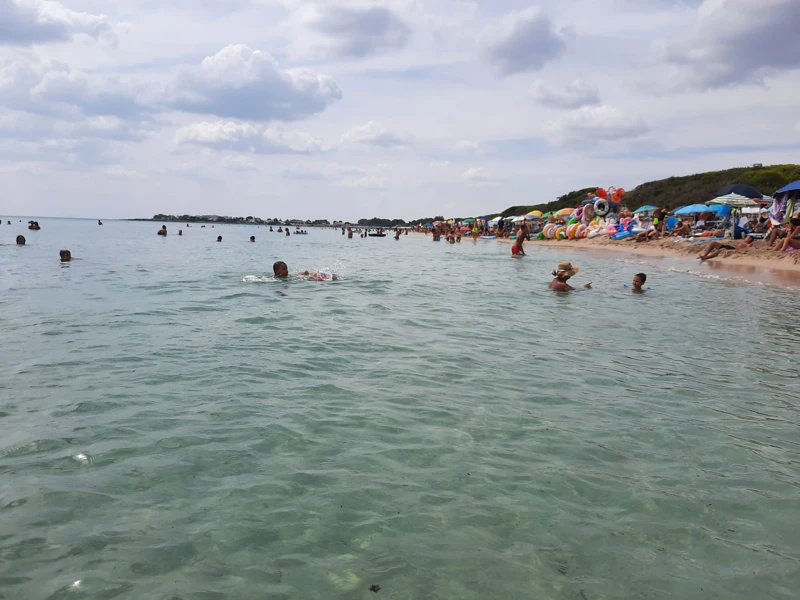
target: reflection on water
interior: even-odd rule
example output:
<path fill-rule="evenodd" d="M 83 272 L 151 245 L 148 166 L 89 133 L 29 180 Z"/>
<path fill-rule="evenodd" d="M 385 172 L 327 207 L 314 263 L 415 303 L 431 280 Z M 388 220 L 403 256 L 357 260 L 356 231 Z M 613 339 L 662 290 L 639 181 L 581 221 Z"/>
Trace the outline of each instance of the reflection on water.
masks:
<path fill-rule="evenodd" d="M 694 276 L 669 261 L 648 258 L 631 262 L 565 249 L 530 247 L 524 260 L 511 260 L 507 245 L 485 241 L 450 246 L 408 237 L 351 239 L 324 230 L 287 238 L 253 227 L 190 228 L 181 237 L 155 238 L 151 223 L 39 220 L 43 227 L 24 254 L 0 247 L 0 326 L 3 330 L 0 419 L 1 595 L 10 598 L 365 598 L 373 585 L 389 598 L 794 598 L 800 582 L 800 527 L 796 518 L 800 471 L 796 304 L 793 290 Z M 269 279 L 276 259 L 295 270 L 346 266 L 347 278 L 333 284 L 305 280 L 254 286 L 245 277 Z M 552 268 L 566 259 L 581 267 L 574 284 L 594 281 L 593 291 L 558 296 L 546 290 Z M 640 296 L 620 287 L 644 269 L 651 291 Z M 57 251 L 65 246 L 84 259 L 61 270 Z"/>

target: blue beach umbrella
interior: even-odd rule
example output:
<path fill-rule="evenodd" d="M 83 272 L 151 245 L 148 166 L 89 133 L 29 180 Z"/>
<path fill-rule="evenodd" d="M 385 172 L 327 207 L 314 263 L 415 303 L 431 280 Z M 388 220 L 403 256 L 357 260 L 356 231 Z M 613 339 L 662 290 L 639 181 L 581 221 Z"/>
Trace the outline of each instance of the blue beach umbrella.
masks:
<path fill-rule="evenodd" d="M 775 194 L 778 194 L 793 191 L 800 191 L 800 179 L 783 187 L 775 192 Z"/>
<path fill-rule="evenodd" d="M 714 210 L 708 206 L 704 204 L 695 204 L 683 207 L 675 211 L 673 214 L 677 216 L 681 216 L 697 214 L 709 212 L 714 212 Z"/>
<path fill-rule="evenodd" d="M 639 208 L 634 211 L 633 210 L 634 214 L 640 213 L 651 212 L 656 211 L 658 207 L 650 205 L 646 205 Z"/>
<path fill-rule="evenodd" d="M 426 223 L 425 226 L 427 227 L 431 227 L 434 225 L 431 223 Z"/>

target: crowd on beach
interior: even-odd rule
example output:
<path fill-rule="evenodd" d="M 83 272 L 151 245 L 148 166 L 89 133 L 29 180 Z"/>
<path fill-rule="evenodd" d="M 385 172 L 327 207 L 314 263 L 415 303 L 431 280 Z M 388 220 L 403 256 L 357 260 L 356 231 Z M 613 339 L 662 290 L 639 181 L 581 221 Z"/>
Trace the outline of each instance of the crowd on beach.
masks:
<path fill-rule="evenodd" d="M 460 243 L 463 237 L 488 240 L 515 240 L 511 250 L 512 256 L 524 257 L 523 240 L 581 240 L 586 238 L 614 242 L 632 242 L 636 245 L 662 240 L 700 244 L 698 258 L 703 262 L 731 252 L 744 252 L 753 247 L 767 247 L 777 252 L 792 252 L 800 249 L 800 205 L 796 209 L 793 197 L 759 198 L 762 204 L 736 194 L 722 197 L 717 205 L 694 205 L 671 212 L 667 207 L 646 206 L 630 212 L 622 203 L 620 194 L 615 196 L 616 202 L 592 195 L 578 207 L 546 214 L 536 211 L 516 217 L 484 218 L 442 221 L 416 225 L 413 230 L 432 235 L 433 242 L 443 239 L 450 243 Z M 739 208 L 752 205 L 757 207 L 744 211 Z"/>

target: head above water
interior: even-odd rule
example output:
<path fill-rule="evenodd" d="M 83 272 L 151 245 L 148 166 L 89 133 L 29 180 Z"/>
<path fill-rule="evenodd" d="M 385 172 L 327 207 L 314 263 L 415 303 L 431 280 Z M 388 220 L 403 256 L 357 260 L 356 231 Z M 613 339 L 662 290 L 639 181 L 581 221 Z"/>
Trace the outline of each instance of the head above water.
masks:
<path fill-rule="evenodd" d="M 223 239 L 222 236 L 218 236 L 217 238 L 217 242 L 222 242 Z"/>
<path fill-rule="evenodd" d="M 572 277 L 580 271 L 579 267 L 575 267 L 569 262 L 563 262 L 558 265 L 557 269 L 552 272 L 553 276 L 564 280 L 568 279 Z"/>
<path fill-rule="evenodd" d="M 633 279 L 633 289 L 641 289 L 644 284 L 645 284 L 647 279 L 647 275 L 643 273 L 637 273 Z"/>
<path fill-rule="evenodd" d="M 68 250 L 61 250 L 59 254 L 61 262 L 67 262 L 71 261 L 71 252 Z"/>
<path fill-rule="evenodd" d="M 26 244 L 26 239 L 24 236 L 20 235 L 19 234 L 16 238 L 16 244 L 22 246 Z"/>
<path fill-rule="evenodd" d="M 251 242 L 255 242 L 255 236 L 250 236 L 250 237 L 249 241 Z"/>
<path fill-rule="evenodd" d="M 288 267 L 286 263 L 282 261 L 278 261 L 273 264 L 273 272 L 274 276 L 282 278 L 284 277 L 288 277 Z"/>

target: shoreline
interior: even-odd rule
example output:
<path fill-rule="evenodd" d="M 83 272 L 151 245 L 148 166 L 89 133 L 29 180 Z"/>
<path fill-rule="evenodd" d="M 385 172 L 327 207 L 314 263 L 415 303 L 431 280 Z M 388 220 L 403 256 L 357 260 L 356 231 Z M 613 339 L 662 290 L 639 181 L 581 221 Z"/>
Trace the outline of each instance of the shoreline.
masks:
<path fill-rule="evenodd" d="M 800 287 L 800 252 L 777 252 L 767 247 L 764 241 L 758 241 L 754 247 L 744 250 L 724 251 L 717 258 L 701 263 L 697 257 L 706 247 L 706 243 L 694 245 L 689 242 L 676 243 L 677 237 L 640 243 L 610 240 L 605 235 L 593 239 L 567 240 L 533 240 L 526 242 L 526 247 L 573 250 L 578 250 L 608 257 L 631 257 L 659 262 L 661 267 L 672 267 L 702 275 L 708 274 L 773 285 Z M 499 239 L 494 241 L 510 245 L 514 240 Z"/>

